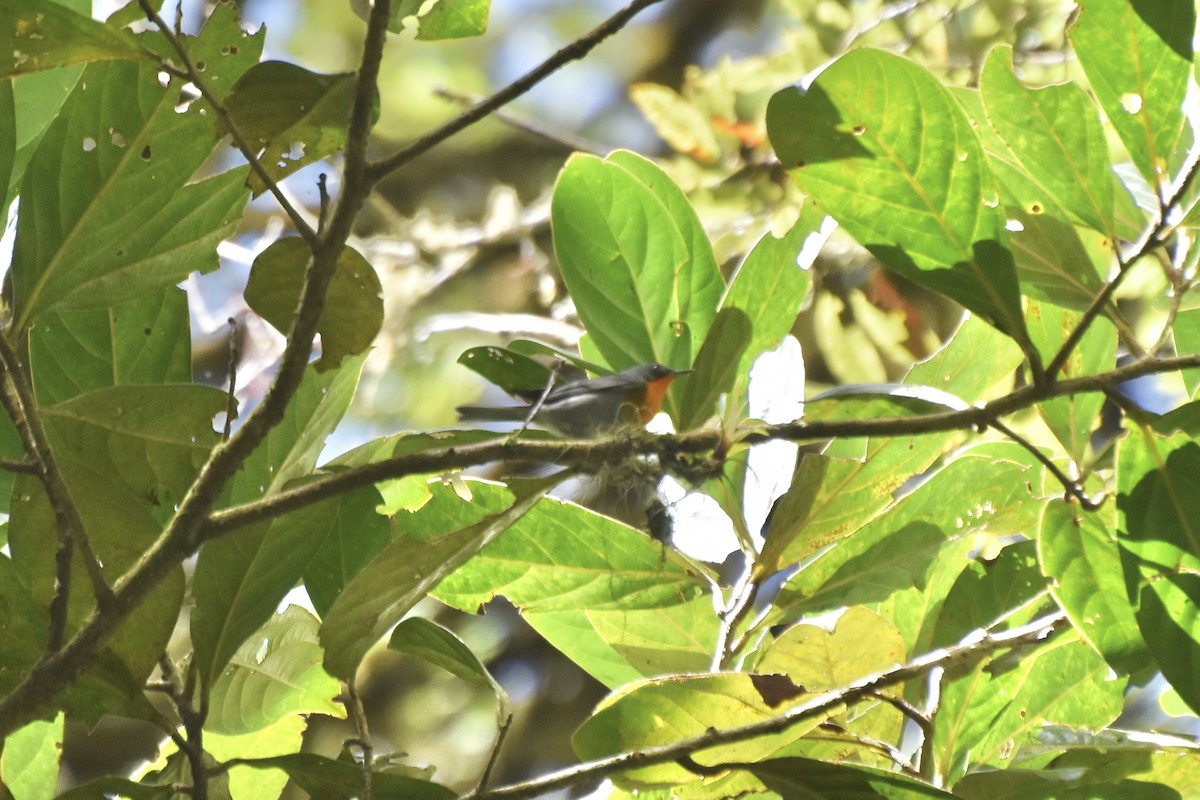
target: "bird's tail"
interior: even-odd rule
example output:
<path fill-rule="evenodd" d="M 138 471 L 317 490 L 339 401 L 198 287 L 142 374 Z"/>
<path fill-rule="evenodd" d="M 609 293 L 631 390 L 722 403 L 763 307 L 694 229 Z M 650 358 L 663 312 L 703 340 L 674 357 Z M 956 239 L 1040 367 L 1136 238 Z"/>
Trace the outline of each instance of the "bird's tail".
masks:
<path fill-rule="evenodd" d="M 460 421 L 486 421 L 490 422 L 511 421 L 524 421 L 529 413 L 529 406 L 499 406 L 465 405 L 456 408 Z"/>

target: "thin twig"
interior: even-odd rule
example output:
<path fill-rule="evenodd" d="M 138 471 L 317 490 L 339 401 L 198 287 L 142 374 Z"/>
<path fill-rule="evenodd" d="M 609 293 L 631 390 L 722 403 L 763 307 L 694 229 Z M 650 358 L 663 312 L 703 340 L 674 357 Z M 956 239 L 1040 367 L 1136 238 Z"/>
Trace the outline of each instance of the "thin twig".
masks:
<path fill-rule="evenodd" d="M 238 339 L 239 331 L 236 320 L 230 316 L 227 321 L 231 329 L 229 344 L 229 349 L 227 370 L 229 383 L 227 393 L 226 414 L 223 427 L 222 440 L 227 441 L 231 436 L 233 421 L 237 413 L 237 400 L 236 396 L 237 380 L 237 371 L 239 359 L 239 348 Z"/>
<path fill-rule="evenodd" d="M 328 190 L 326 173 L 323 172 L 319 174 L 317 183 L 319 198 L 318 233 L 323 232 L 327 223 L 329 207 L 331 200 Z"/>
<path fill-rule="evenodd" d="M 627 752 L 557 771 L 535 779 L 468 795 L 469 800 L 519 800 L 536 797 L 606 777 L 620 771 L 677 761 L 714 746 L 745 741 L 761 736 L 780 733 L 801 722 L 826 715 L 836 707 L 854 703 L 887 687 L 924 675 L 935 668 L 978 663 L 998 651 L 1022 645 L 1043 642 L 1069 628 L 1065 613 L 1059 611 L 1040 618 L 1026 625 L 999 633 L 975 631 L 954 646 L 923 655 L 903 665 L 862 679 L 844 688 L 819 694 L 774 718 L 730 729 L 710 729 L 703 734 L 668 744 Z M 724 768 L 738 768 L 740 764 L 724 764 Z"/>
<path fill-rule="evenodd" d="M 359 748 L 361 757 L 362 785 L 361 800 L 371 800 L 374 759 L 374 750 L 365 710 L 353 678 L 345 683 L 345 690 L 341 699 L 355 727 L 356 737 L 351 741 Z"/>
<path fill-rule="evenodd" d="M 903 772 L 913 778 L 921 778 L 919 772 L 897 747 L 888 742 L 861 734 L 852 731 L 831 720 L 827 720 L 819 726 L 821 730 L 829 734 L 829 739 L 834 740 L 847 741 L 880 753 L 891 761 Z"/>
<path fill-rule="evenodd" d="M 203 744 L 204 726 L 207 716 L 207 702 L 203 700 L 200 709 L 195 708 L 189 688 L 191 680 L 182 681 L 169 656 L 165 653 L 159 658 L 159 666 L 163 676 L 162 684 L 167 687 L 166 691 L 182 724 L 184 735 L 180 736 L 176 730 L 168 731 L 175 744 L 188 760 L 193 783 L 186 792 L 195 800 L 205 800 L 208 796 L 208 785 L 211 772 L 205 756 Z M 195 669 L 189 663 L 189 677 Z"/>
<path fill-rule="evenodd" d="M 741 575 L 731 590 L 730 605 L 720 613 L 721 622 L 718 634 L 717 646 L 713 655 L 712 670 L 717 671 L 727 667 L 732 656 L 738 652 L 744 643 L 744 639 L 734 639 L 734 632 L 752 609 L 754 600 L 757 594 L 758 585 L 754 578 L 754 570 L 750 558 L 754 554 L 748 554 L 747 563 Z"/>
<path fill-rule="evenodd" d="M 498 763 L 501 750 L 509 732 L 513 721 L 513 715 L 509 712 L 499 726 L 496 739 L 490 752 L 488 760 L 474 790 L 476 794 L 484 791 L 489 783 L 495 767 Z"/>
<path fill-rule="evenodd" d="M 211 108 L 224 130 L 229 133 L 235 145 L 249 163 L 251 170 L 272 194 L 299 234 L 311 246 L 316 242 L 316 234 L 301 213 L 286 198 L 273 178 L 260 161 L 257 150 L 251 146 L 238 127 L 223 102 L 217 97 L 196 67 L 182 41 L 180 34 L 169 27 L 155 9 L 150 0 L 138 0 L 141 10 L 166 39 L 181 61 L 187 79 L 194 85 Z"/>
<path fill-rule="evenodd" d="M 369 180 L 374 183 L 471 125 L 490 115 L 498 109 L 525 93 L 566 64 L 584 57 L 599 44 L 616 33 L 641 11 L 663 0 L 634 0 L 590 32 L 559 50 L 529 72 L 440 127 L 420 137 L 391 155 L 368 166 L 367 172 Z"/>
<path fill-rule="evenodd" d="M 942 687 L 942 681 L 945 674 L 945 668 L 940 666 L 929 671 L 926 682 L 926 699 L 925 708 L 921 715 L 922 718 L 929 720 L 929 726 L 923 738 L 918 757 L 918 766 L 922 775 L 931 785 L 940 788 L 943 782 L 937 759 L 937 750 L 934 735 L 934 721 L 940 708 Z"/>
<path fill-rule="evenodd" d="M 27 458 L 22 459 L 0 458 L 0 470 L 22 474 L 37 474 L 37 465 Z"/>
<path fill-rule="evenodd" d="M 42 422 L 34 392 L 20 359 L 6 336 L 0 333 L 0 368 L 3 372 L 3 384 L 0 388 L 0 402 L 13 422 L 33 470 L 44 490 L 54 515 L 57 538 L 54 593 L 49 607 L 50 621 L 45 653 L 50 654 L 61 649 L 65 638 L 73 558 L 76 551 L 81 555 L 98 607 L 107 608 L 112 598 L 112 589 L 105 580 L 100 562 L 92 546 L 79 510 L 73 500 L 53 454 Z"/>
<path fill-rule="evenodd" d="M 571 131 L 554 128 L 541 121 L 525 117 L 502 110 L 497 110 L 492 113 L 492 117 L 518 130 L 546 140 L 570 150 L 584 152 L 602 156 L 608 154 L 613 149 Z M 436 96 L 466 107 L 470 107 L 482 101 L 481 97 L 470 95 L 446 88 L 440 88 L 433 91 Z"/>
<path fill-rule="evenodd" d="M 520 427 L 509 435 L 509 439 L 515 439 L 525 432 L 541 410 L 546 399 L 554 388 L 563 362 L 559 359 L 551 369 L 545 385 L 534 403 L 532 403 Z"/>
<path fill-rule="evenodd" d="M 1087 494 L 1079 483 L 1068 476 L 1047 456 L 1035 445 L 1000 421 L 996 420 L 988 424 L 994 429 L 1021 446 L 1039 461 L 1063 487 L 1067 495 L 1076 499 L 1085 510 L 1092 511 L 1099 509 L 1104 503 L 1103 497 L 1098 500 L 1094 500 Z"/>

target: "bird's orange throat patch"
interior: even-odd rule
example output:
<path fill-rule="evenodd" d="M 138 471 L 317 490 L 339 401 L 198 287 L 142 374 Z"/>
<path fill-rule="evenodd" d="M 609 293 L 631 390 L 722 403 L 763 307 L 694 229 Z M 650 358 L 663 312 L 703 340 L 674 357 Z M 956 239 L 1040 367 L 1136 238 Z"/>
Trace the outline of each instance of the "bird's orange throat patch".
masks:
<path fill-rule="evenodd" d="M 662 378 L 648 382 L 645 387 L 645 392 L 641 408 L 642 425 L 648 423 L 661 409 L 663 401 L 668 390 L 676 375 L 668 375 Z"/>

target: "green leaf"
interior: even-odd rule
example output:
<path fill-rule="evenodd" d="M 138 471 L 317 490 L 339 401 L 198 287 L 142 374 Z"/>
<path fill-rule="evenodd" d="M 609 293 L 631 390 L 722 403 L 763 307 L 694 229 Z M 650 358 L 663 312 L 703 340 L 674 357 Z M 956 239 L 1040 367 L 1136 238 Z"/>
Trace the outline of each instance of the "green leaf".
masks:
<path fill-rule="evenodd" d="M 540 391 L 547 387 L 551 378 L 551 371 L 537 361 L 513 350 L 494 346 L 481 346 L 468 349 L 460 355 L 458 362 L 511 395 L 524 391 Z"/>
<path fill-rule="evenodd" d="M 1192 309 L 1178 312 L 1173 327 L 1173 332 L 1176 352 L 1181 355 L 1200 353 L 1200 309 Z M 1200 371 L 1194 370 L 1183 370 L 1180 374 L 1190 396 L 1194 396 L 1200 388 Z"/>
<path fill-rule="evenodd" d="M 452 632 L 433 622 L 420 617 L 410 617 L 401 621 L 394 630 L 388 644 L 390 650 L 419 659 L 444 670 L 466 682 L 492 692 L 496 698 L 498 718 L 502 726 L 509 715 L 509 702 L 507 693 L 495 680 L 476 654 Z"/>
<path fill-rule="evenodd" d="M 213 154 L 212 111 L 198 101 L 182 112 L 176 111 L 180 91 L 160 85 L 156 65 L 111 62 L 90 64 L 40 141 L 23 177 L 21 208 L 11 271 L 16 331 L 26 331 L 41 312 L 49 308 L 97 308 L 176 284 L 194 270 L 207 271 L 217 267 L 216 245 L 235 231 L 246 197 L 241 169 L 196 181 L 196 172 Z M 214 86 L 221 88 L 257 59 L 263 37 L 244 34 L 229 3 L 217 7 L 199 37 L 186 39 L 191 58 L 206 61 L 205 77 Z M 100 87 L 122 85 L 122 92 L 104 92 Z M 58 187 L 71 186 L 71 192 L 63 194 Z"/>
<path fill-rule="evenodd" d="M 697 104 L 691 102 L 669 87 L 651 83 L 636 83 L 629 88 L 630 99 L 638 108 L 660 137 L 676 151 L 687 155 L 701 162 L 712 163 L 721 155 L 721 149 L 711 119 Z"/>
<path fill-rule="evenodd" d="M 714 414 L 719 397 L 731 391 L 738 376 L 737 370 L 742 356 L 750 343 L 753 331 L 749 317 L 741 309 L 730 307 L 721 310 L 713 322 L 694 362 L 693 373 L 687 378 L 677 424 L 679 431 L 687 431 L 700 426 Z"/>
<path fill-rule="evenodd" d="M 287 717 L 301 714 L 318 713 L 336 717 L 344 716 L 343 707 L 334 700 L 340 690 L 340 683 L 329 676 L 322 667 L 323 653 L 318 642 L 318 620 L 305 610 L 293 604 L 274 617 L 241 645 L 213 687 L 210 698 L 206 730 L 229 735 L 239 735 L 262 730 Z"/>
<path fill-rule="evenodd" d="M 334 760 L 311 753 L 292 753 L 292 754 L 261 758 L 245 758 L 238 762 L 240 766 L 261 769 L 282 769 L 296 785 L 310 796 L 338 800 L 353 800 L 361 796 L 363 779 L 362 766 L 343 760 Z M 372 797 L 381 800 L 452 800 L 459 795 L 446 787 L 407 775 L 375 771 L 372 775 Z"/>
<path fill-rule="evenodd" d="M 1103 110 L 1141 173 L 1157 194 L 1162 194 L 1189 151 L 1192 136 L 1184 112 L 1184 101 L 1191 81 L 1193 65 L 1192 41 L 1196 26 L 1196 10 L 1193 3 L 1161 3 L 1154 0 L 1084 0 L 1074 25 L 1068 32 L 1075 53 Z"/>
<path fill-rule="evenodd" d="M 49 800 L 54 797 L 59 774 L 63 734 L 64 715 L 60 712 L 53 721 L 36 721 L 28 724 L 5 740 L 3 751 L 0 755 L 0 778 L 12 797 L 22 800 Z"/>
<path fill-rule="evenodd" d="M 989 121 L 1024 167 L 1053 198 L 1076 218 L 1115 241 L 1119 237 L 1113 225 L 1113 188 L 1107 141 L 1092 101 L 1081 87 L 1071 83 L 1031 90 L 1024 87 L 1012 72 L 1012 49 L 1002 45 L 991 52 L 983 69 L 980 86 Z"/>
<path fill-rule="evenodd" d="M 42 408 L 43 422 L 59 467 L 107 580 L 113 582 L 141 558 L 161 532 L 161 525 L 185 493 L 217 440 L 211 416 L 226 405 L 222 392 L 198 385 L 151 386 L 119 386 L 93 391 L 63 403 Z M 102 668 L 111 674 L 118 661 L 141 701 L 140 683 L 152 671 L 175 626 L 183 598 L 183 569 L 177 565 L 119 627 L 107 656 L 113 663 Z M 35 596 L 48 604 L 56 582 L 55 558 L 57 521 L 41 485 L 29 475 L 17 480 L 11 512 L 10 545 L 23 577 Z M 67 632 L 71 632 L 95 609 L 95 601 L 79 549 L 73 562 Z M 109 701 L 89 704 L 86 714 L 116 712 L 138 717 L 133 705 L 120 709 L 127 699 L 119 695 Z"/>
<path fill-rule="evenodd" d="M 234 232 L 245 198 L 239 170 L 192 183 L 188 181 L 212 151 L 208 120 L 194 112 L 176 113 L 172 97 L 158 83 L 154 66 L 115 62 L 90 65 L 56 120 L 45 133 L 25 173 L 12 270 L 17 330 L 25 330 L 42 311 L 51 308 L 95 308 L 175 284 L 193 270 L 209 271 L 216 266 L 215 245 Z M 113 95 L 95 87 L 120 84 L 128 89 Z M 59 185 L 72 185 L 72 193 L 59 194 Z"/>
<path fill-rule="evenodd" d="M 433 0 L 432 4 L 427 0 L 400 0 L 392 6 L 388 30 L 396 34 L 406 28 L 417 27 L 417 39 L 421 41 L 433 41 L 481 36 L 487 31 L 491 0 Z"/>
<path fill-rule="evenodd" d="M 456 514 L 463 522 L 436 538 L 426 538 L 429 532 L 419 510 L 411 523 L 422 528 L 420 538 L 410 535 L 398 537 L 348 583 L 327 614 L 321 629 L 321 639 L 326 651 L 326 668 L 337 677 L 350 680 L 367 651 L 395 624 L 440 582 L 508 528 L 535 505 L 551 484 L 544 483 L 516 497 L 503 488 L 478 482 L 469 482 L 470 490 L 476 496 L 475 503 L 461 502 Z M 490 499 L 489 505 L 497 510 L 480 517 L 479 495 Z M 438 519 L 439 528 L 448 520 Z"/>
<path fill-rule="evenodd" d="M 1105 399 L 1103 394 L 1096 392 L 1046 400 L 1038 405 L 1038 412 L 1072 459 L 1085 465 L 1091 452 L 1091 436 L 1099 425 L 1099 415 Z M 1107 319 L 1101 317 L 1094 320 L 1083 337 L 1063 366 L 1061 378 L 1080 378 L 1114 368 L 1117 343 L 1116 329 Z M 1048 361 L 1079 322 L 1082 315 L 1050 304 L 1030 300 L 1027 313 L 1027 322 L 1032 340 Z"/>
<path fill-rule="evenodd" d="M 1116 533 L 1116 513 L 1110 506 L 1093 513 L 1080 514 L 1072 505 L 1060 501 L 1051 503 L 1045 508 L 1038 536 L 1038 553 L 1043 573 L 1050 581 L 1051 592 L 1070 617 L 1074 626 L 1119 674 L 1136 674 L 1149 663 L 1149 653 L 1138 627 L 1135 611 L 1127 597 Z"/>
<path fill-rule="evenodd" d="M 369 348 L 382 326 L 383 314 L 382 288 L 378 276 L 370 264 L 355 250 L 348 246 L 342 250 L 326 297 L 326 304 L 317 329 L 321 337 L 322 354 L 315 367 L 320 371 L 338 367 L 347 356 L 358 355 Z M 247 304 L 285 336 L 291 329 L 311 254 L 307 244 L 297 236 L 277 240 L 255 258 L 244 294 Z"/>
<path fill-rule="evenodd" d="M 266 728 L 249 734 L 226 736 L 207 729 L 204 734 L 205 751 L 220 762 L 242 758 L 251 753 L 258 758 L 286 755 L 302 751 L 307 718 L 299 716 L 289 716 Z M 229 796 L 233 798 L 271 798 L 278 797 L 289 780 L 287 773 L 279 769 L 255 768 L 239 765 L 235 763 L 229 770 Z"/>
<path fill-rule="evenodd" d="M 0 208 L 8 209 L 10 205 L 9 187 L 12 181 L 17 149 L 17 123 L 15 102 L 12 83 L 11 81 L 0 81 Z"/>
<path fill-rule="evenodd" d="M 45 605 L 37 603 L 22 581 L 12 559 L 0 555 L 0 629 L 5 632 L 0 638 L 0 661 L 9 668 L 0 671 L 0 690 L 6 695 L 14 688 L 39 658 L 45 646 L 49 620 Z"/>
<path fill-rule="evenodd" d="M 1180 800 L 1185 796 L 1165 785 L 1130 780 L 1091 782 L 1084 779 L 1067 781 L 1060 770 L 1048 769 L 1041 772 L 1014 768 L 1014 770 L 977 772 L 966 776 L 954 786 L 955 796 L 968 800 Z"/>
<path fill-rule="evenodd" d="M 736 372 L 740 376 L 747 376 L 754 361 L 761 354 L 776 347 L 795 324 L 797 315 L 810 286 L 809 266 L 834 228 L 833 221 L 811 203 L 805 203 L 797 221 L 787 233 L 778 238 L 769 233 L 763 235 L 733 275 L 721 304 L 721 309 L 740 308 L 751 321 L 752 333 L 750 343 L 740 357 Z M 801 266 L 798 262 L 802 252 L 812 254 L 809 262 Z"/>
<path fill-rule="evenodd" d="M 341 151 L 345 145 L 346 127 L 354 92 L 355 73 L 343 73 L 328 75 L 315 73 L 291 63 L 279 61 L 265 61 L 254 65 L 239 78 L 226 101 L 226 105 L 235 126 L 257 152 L 264 167 L 273 180 L 278 181 L 307 165 Z M 256 173 L 250 173 L 248 182 L 256 197 L 267 188 Z M 377 97 L 372 119 L 378 120 L 379 108 Z"/>
<path fill-rule="evenodd" d="M 267 622 L 286 593 L 294 587 L 311 564 L 329 531 L 339 523 L 327 518 L 328 505 L 317 505 L 233 532 L 202 546 L 193 578 L 192 593 L 195 603 L 190 624 L 196 664 L 204 687 L 211 687 L 242 642 Z M 344 415 L 357 384 L 362 362 L 361 357 L 327 373 L 308 370 L 281 423 L 276 426 L 229 483 L 227 504 L 245 503 L 278 493 L 293 481 L 310 477 L 326 439 Z"/>
<path fill-rule="evenodd" d="M 770 759 L 743 766 L 765 784 L 776 796 L 809 800 L 922 800 L 932 797 L 950 800 L 956 796 L 915 780 L 890 772 L 866 767 L 832 763 L 796 757 Z"/>
<path fill-rule="evenodd" d="M 712 598 L 708 595 L 700 595 L 682 603 L 627 610 L 616 607 L 596 610 L 536 610 L 525 612 L 524 618 L 544 639 L 608 688 L 616 688 L 637 679 L 666 674 L 678 674 L 702 671 L 709 667 L 717 643 L 718 625 L 713 613 Z"/>
<path fill-rule="evenodd" d="M 993 443 L 969 448 L 857 532 L 814 557 L 784 586 L 775 605 L 789 616 L 816 613 L 848 605 L 892 602 L 891 620 L 901 629 L 912 653 L 921 652 L 922 625 L 929 624 L 961 571 L 971 563 L 970 552 L 985 547 L 990 538 L 1036 522 L 1036 506 L 1027 487 L 1034 473 L 1026 453 L 1015 444 Z"/>
<path fill-rule="evenodd" d="M 1119 540 L 1127 593 L 1138 604 L 1137 619 L 1144 640 L 1163 674 L 1188 705 L 1200 710 L 1200 629 L 1195 614 L 1200 595 L 1200 495 L 1195 488 L 1195 476 L 1200 473 L 1200 448 L 1186 432 L 1164 440 L 1146 430 L 1120 443 L 1118 475 Z"/>
<path fill-rule="evenodd" d="M 574 735 L 573 744 L 580 759 L 589 760 L 665 744 L 703 734 L 708 730 L 732 728 L 773 718 L 786 709 L 782 702 L 767 702 L 758 675 L 730 673 L 675 676 L 640 682 L 625 688 L 605 699 Z M 790 726 L 785 732 L 706 749 L 694 757 L 701 763 L 756 761 L 794 741 L 822 722 L 819 716 Z M 674 763 L 627 771 L 614 778 L 622 787 L 668 787 L 700 780 L 700 776 Z M 795 697 L 802 699 L 801 690 L 797 690 Z"/>
<path fill-rule="evenodd" d="M 34 4 L 18 2 L 12 5 L 5 1 L 6 20 L 0 31 L 0 50 L 9 55 L 1 62 L 0 79 L 59 66 L 93 61 L 155 59 L 153 54 L 139 46 L 135 37 L 122 30 L 114 28 L 77 13 L 58 3 L 48 2 Z"/>
<path fill-rule="evenodd" d="M 227 407 L 225 394 L 211 387 L 189 384 L 149 386 L 120 385 L 98 389 L 42 410 L 44 422 L 59 460 L 72 462 L 81 470 L 104 475 L 110 483 L 119 483 L 137 498 L 168 515 L 182 498 L 220 438 L 211 425 L 214 416 Z"/>
<path fill-rule="evenodd" d="M 893 270 L 976 311 L 1022 345 L 1026 344 L 1018 284 L 995 179 L 987 166 L 979 139 L 956 100 L 931 74 L 906 59 L 879 51 L 860 49 L 845 54 L 822 72 L 806 93 L 792 87 L 776 94 L 769 104 L 767 120 L 770 138 L 783 163 L 803 189 L 845 229 Z"/>
<path fill-rule="evenodd" d="M 717 628 L 705 579 L 674 550 L 667 550 L 640 531 L 570 503 L 548 498 L 537 505 L 503 536 L 445 580 L 432 592 L 436 598 L 457 608 L 473 612 L 499 594 L 521 609 L 526 621 L 550 643 L 606 685 L 615 686 L 643 676 L 707 668 L 715 644 Z"/>
<path fill-rule="evenodd" d="M 969 770 L 985 765 L 1001 768 L 1009 765 L 1022 744 L 1033 742 L 1040 728 L 1046 723 L 1098 729 L 1109 725 L 1121 711 L 1124 681 L 1110 680 L 1110 668 L 1090 646 L 1076 638 L 1061 635 L 1046 645 L 1035 645 L 985 663 L 976 663 L 946 676 L 943 682 L 939 713 L 935 721 L 934 739 L 941 772 L 951 784 Z M 1029 621 L 1040 609 L 1033 601 L 1046 585 L 1036 565 L 1032 541 L 1007 546 L 991 563 L 976 562 L 964 571 L 942 607 L 933 641 L 947 645 L 982 627 L 989 627 L 1003 615 L 1010 626 Z"/>
<path fill-rule="evenodd" d="M 832 632 L 816 625 L 802 624 L 789 628 L 768 647 L 755 667 L 757 673 L 783 673 L 794 683 L 812 692 L 831 690 L 846 686 L 863 677 L 901 664 L 905 658 L 905 644 L 895 625 L 861 605 L 846 610 L 838 619 Z M 862 642 L 872 642 L 871 648 L 862 648 Z"/>
<path fill-rule="evenodd" d="M 308 532 L 319 545 L 303 575 L 304 584 L 315 609 L 320 616 L 326 614 L 337 596 L 349 581 L 387 545 L 391 538 L 390 521 L 379 512 L 381 499 L 379 491 L 372 487 L 364 487 L 341 495 L 319 504 L 318 518 L 323 522 Z"/>
<path fill-rule="evenodd" d="M 118 385 L 184 384 L 191 381 L 191 351 L 187 295 L 173 286 L 160 294 L 147 294 L 104 308 L 81 311 L 48 311 L 29 334 L 30 363 L 39 400 L 46 405 L 53 405 L 102 388 Z"/>
<path fill-rule="evenodd" d="M 83 71 L 84 66 L 73 66 L 13 77 L 6 82 L 11 87 L 15 117 L 15 150 L 10 172 L 0 189 L 5 191 L 4 209 L 8 207 L 21 184 L 25 170 L 43 135 L 56 116 Z"/>
<path fill-rule="evenodd" d="M 681 191 L 654 165 L 631 153 L 617 152 L 605 159 L 577 154 L 570 159 L 556 182 L 551 211 L 555 247 L 565 282 L 592 340 L 611 366 L 618 369 L 654 362 L 678 368 L 689 367 L 713 320 L 723 285 L 709 245 L 694 211 Z M 667 410 L 676 418 L 678 412 L 674 392 L 667 398 Z"/>
<path fill-rule="evenodd" d="M 512 526 L 508 533 L 447 579 L 433 593 L 446 604 L 471 611 L 500 594 L 525 611 L 652 609 L 693 599 L 707 589 L 707 582 L 676 551 L 666 551 L 643 532 L 576 505 L 551 498 L 540 503 Z"/>
<path fill-rule="evenodd" d="M 860 443 L 835 443 L 822 454 L 809 454 L 798 463 L 789 492 L 779 501 L 758 567 L 762 576 L 799 561 L 857 531 L 891 504 L 894 492 L 909 479 L 927 469 L 953 439 L 953 434 L 870 438 L 864 449 Z M 1005 382 L 1018 361 L 1014 348 L 1001 345 L 1005 340 L 986 325 L 969 320 L 941 351 L 912 369 L 904 382 L 915 389 L 938 386 L 938 391 L 973 403 L 995 384 Z M 865 419 L 898 415 L 894 396 L 862 403 L 850 403 L 834 398 L 823 404 L 808 404 L 805 419 Z M 907 414 L 926 405 L 919 392 L 914 406 L 910 404 Z"/>

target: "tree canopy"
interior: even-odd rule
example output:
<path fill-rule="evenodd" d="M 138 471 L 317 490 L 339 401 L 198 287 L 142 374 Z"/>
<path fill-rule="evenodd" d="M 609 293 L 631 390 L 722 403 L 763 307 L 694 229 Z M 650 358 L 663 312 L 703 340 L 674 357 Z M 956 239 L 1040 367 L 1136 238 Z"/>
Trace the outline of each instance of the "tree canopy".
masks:
<path fill-rule="evenodd" d="M 1195 5 L 1144 0 L 1083 0 L 1069 14 L 1049 0 L 872 3 L 790 0 L 746 5 L 635 0 L 485 95 L 440 89 L 453 114 L 416 134 L 407 91 L 431 48 L 478 68 L 484 57 L 456 40 L 489 41 L 489 0 L 351 1 L 324 35 L 354 37 L 351 62 L 327 70 L 273 47 L 224 0 L 189 25 L 153 0 L 134 0 L 100 21 L 86 3 L 0 0 L 0 36 L 8 53 L 0 83 L 0 189 L 11 216 L 0 355 L 0 693 L 0 783 L 15 799 L 56 797 L 70 726 L 136 719 L 162 744 L 156 762 L 62 787 L 62 797 L 525 798 L 563 790 L 614 797 L 1015 798 L 1183 798 L 1200 786 L 1196 741 L 1170 721 L 1200 714 L 1200 415 L 1200 350 Z M 652 428 L 575 441 L 529 426 L 496 432 L 454 424 L 449 409 L 490 385 L 543 400 L 553 383 L 655 363 L 681 370 Z M 659 36 L 659 59 L 633 59 L 614 114 L 640 113 L 644 136 L 605 146 L 613 128 L 568 131 L 510 105 L 569 65 L 609 58 L 632 36 Z M 431 759 L 370 731 L 369 662 L 384 650 L 444 676 L 398 689 L 422 710 L 463 691 L 476 698 L 473 735 Z M 604 691 L 576 720 L 531 720 L 490 644 L 469 621 L 489 608 L 485 621 L 514 610 L 539 647 Z M 571 763 L 503 765 L 532 742 L 528 728 L 570 726 Z M 205 368 L 197 340 L 213 307 L 231 323 Z M 405 419 L 413 430 L 346 437 L 348 418 Z M 496 168 L 454 205 L 449 186 L 479 160 Z M 295 41 L 310 41 L 325 12 L 305 6 Z M 322 747 L 317 730 L 345 719 L 350 738 Z M 522 187 L 507 185 L 514 164 L 536 164 Z M 602 93 L 564 78 L 568 93 Z"/>

